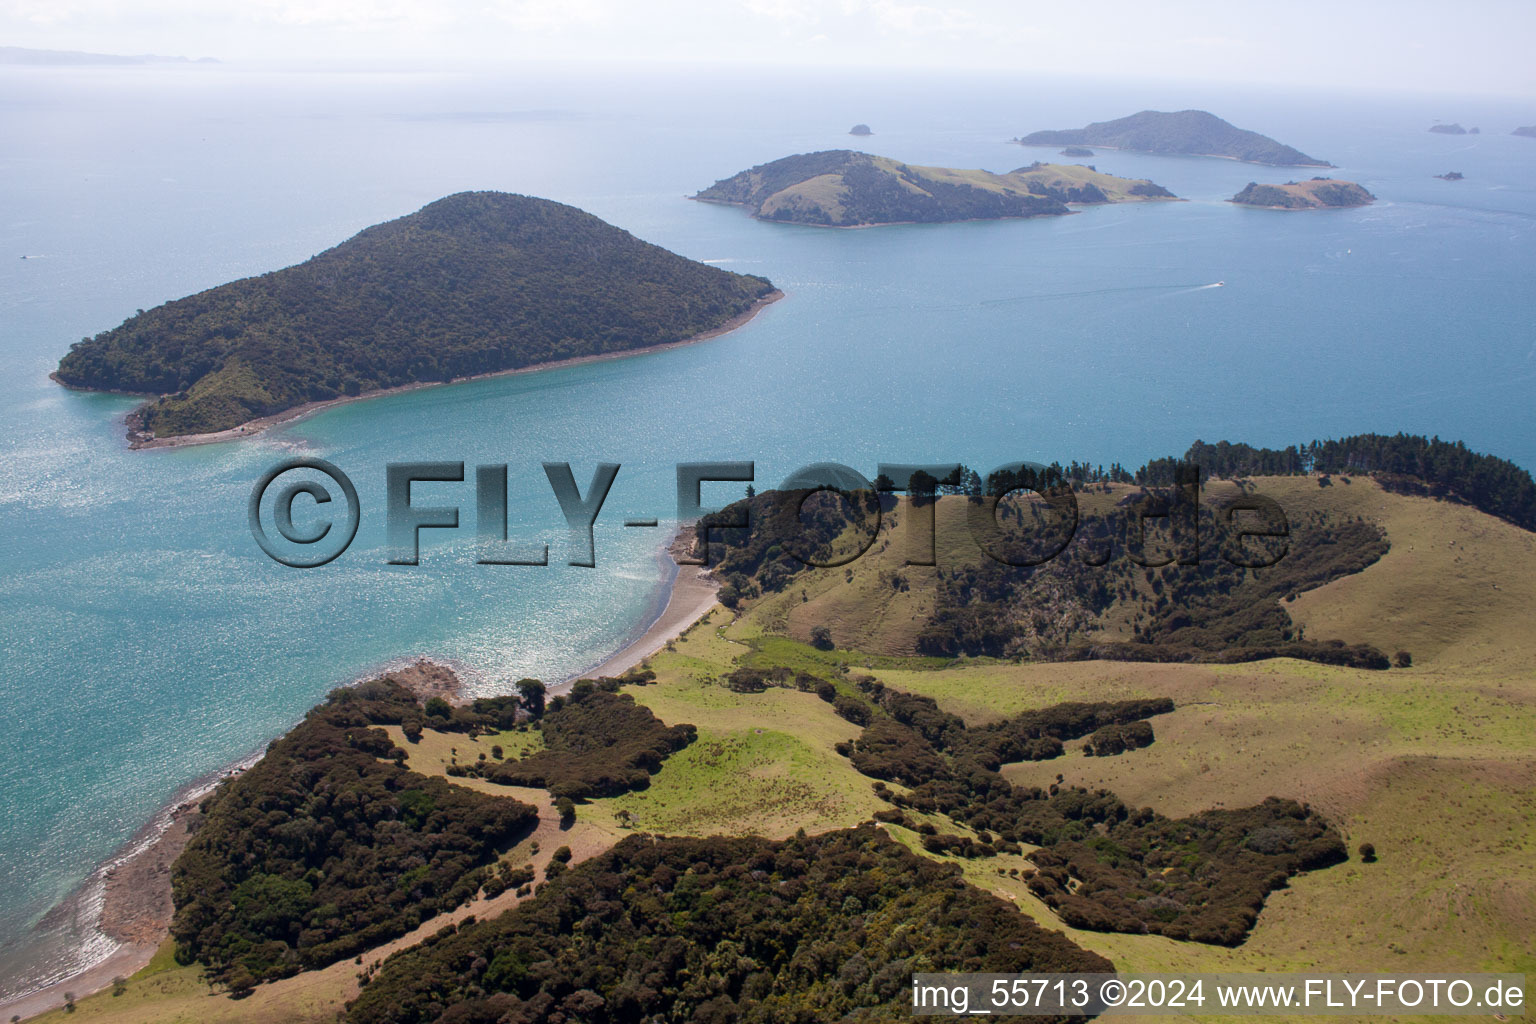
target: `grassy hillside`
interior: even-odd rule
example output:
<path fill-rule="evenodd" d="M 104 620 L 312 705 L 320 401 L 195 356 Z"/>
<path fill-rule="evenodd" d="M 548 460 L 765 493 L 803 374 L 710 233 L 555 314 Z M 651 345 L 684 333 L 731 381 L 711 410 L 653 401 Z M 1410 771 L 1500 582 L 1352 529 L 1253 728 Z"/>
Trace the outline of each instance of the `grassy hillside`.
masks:
<path fill-rule="evenodd" d="M 752 562 L 750 547 L 727 553 L 718 570 L 733 594 L 749 595 L 746 604 L 763 628 L 809 642 L 820 628 L 840 647 L 887 655 L 981 655 L 1072 660 L 1086 657 L 1134 660 L 1250 660 L 1279 654 L 1383 668 L 1393 647 L 1376 648 L 1343 634 L 1313 639 L 1283 611 L 1295 596 L 1374 562 L 1390 544 L 1379 528 L 1351 513 L 1334 512 L 1326 504 L 1298 505 L 1289 519 L 1288 555 L 1271 568 L 1245 569 L 1227 563 L 1228 526 L 1206 506 L 1200 520 L 1201 564 L 1142 568 L 1130 558 L 1128 506 L 1148 493 L 1136 484 L 1105 484 L 1087 486 L 1077 497 L 1080 527 L 1062 554 L 1035 568 L 1003 566 L 982 553 L 968 524 L 979 506 L 962 496 L 943 496 L 921 509 L 905 498 L 886 503 L 877 537 L 862 557 L 847 566 L 786 574 L 780 563 Z M 1048 518 L 1038 502 L 1015 504 L 1001 504 L 1008 536 L 1047 533 Z M 1142 558 L 1172 557 L 1176 538 L 1153 522 Z M 926 535 L 931 516 L 936 565 L 908 565 L 916 534 Z M 1088 562 L 1105 551 L 1111 556 L 1103 566 Z M 1250 489 L 1267 493 L 1257 480 Z"/>
<path fill-rule="evenodd" d="M 1093 204 L 1175 198 L 1172 193 L 1148 181 L 1119 178 L 1084 166 L 1037 164 L 1005 174 L 910 165 L 885 157 L 840 150 L 790 156 L 742 172 L 696 194 L 695 199 L 746 206 L 759 219 L 824 226 L 850 227 L 907 222 L 931 222 L 1055 215 L 1069 213 L 1068 204 Z"/>
<path fill-rule="evenodd" d="M 696 263 L 633 236 L 571 206 L 525 196 L 482 191 L 449 196 L 405 217 L 375 226 L 297 266 L 227 284 L 151 309 L 70 348 L 55 376 L 70 386 L 162 395 L 139 413 L 142 429 L 158 437 L 217 431 L 313 401 L 674 342 L 723 326 L 774 290 L 768 281 Z"/>
<path fill-rule="evenodd" d="M 1093 123 L 1081 129 L 1038 131 L 1015 140 L 1024 145 L 1059 146 L 1102 146 L 1152 153 L 1217 156 L 1249 162 L 1281 166 L 1332 166 L 1258 133 L 1238 128 L 1208 112 L 1196 110 L 1162 112 L 1149 110 L 1111 121 Z"/>

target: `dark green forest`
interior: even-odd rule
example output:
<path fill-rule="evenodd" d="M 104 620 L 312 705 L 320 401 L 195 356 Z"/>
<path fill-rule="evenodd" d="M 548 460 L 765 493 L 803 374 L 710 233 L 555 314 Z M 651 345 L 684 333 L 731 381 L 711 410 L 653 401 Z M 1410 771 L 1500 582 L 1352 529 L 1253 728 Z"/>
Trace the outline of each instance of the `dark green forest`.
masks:
<path fill-rule="evenodd" d="M 212 976 L 238 993 L 257 982 L 327 965 L 395 937 L 472 897 L 499 851 L 533 829 L 537 810 L 516 800 L 491 797 L 407 770 L 386 731 L 371 726 L 417 719 L 424 709 L 409 691 L 387 678 L 337 690 L 282 738 L 275 740 L 255 767 L 222 783 L 202 804 L 202 821 L 172 870 L 175 913 L 172 929 L 178 961 L 204 963 Z"/>
<path fill-rule="evenodd" d="M 967 972 L 1111 972 L 1110 962 L 1037 925 L 1010 904 L 963 882 L 957 867 L 916 856 L 869 824 L 856 828 L 777 842 L 756 838 L 659 839 L 639 834 L 541 885 L 534 897 L 505 914 L 394 956 L 370 979 L 346 1016 L 354 1024 L 527 1024 L 563 1021 L 603 1024 L 658 1022 L 812 1024 L 841 1019 L 908 1020 L 911 975 L 915 970 Z"/>
<path fill-rule="evenodd" d="M 74 345 L 58 366 L 57 378 L 71 386 L 162 395 L 141 412 L 141 428 L 160 436 L 215 431 L 314 401 L 418 382 L 430 382 L 678 341 L 727 324 L 774 290 L 767 280 L 709 267 L 650 244 L 573 207 L 539 198 L 477 191 L 443 198 L 406 217 L 375 226 L 297 266 L 233 282 L 141 312 L 115 328 Z"/>

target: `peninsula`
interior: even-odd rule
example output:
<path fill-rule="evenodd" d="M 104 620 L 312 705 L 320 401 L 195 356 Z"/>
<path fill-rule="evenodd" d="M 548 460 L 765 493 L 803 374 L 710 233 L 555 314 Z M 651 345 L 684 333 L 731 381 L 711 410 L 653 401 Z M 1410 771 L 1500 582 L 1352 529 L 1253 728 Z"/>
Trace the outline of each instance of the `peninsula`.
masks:
<path fill-rule="evenodd" d="M 1132 467 L 1049 466 L 1046 487 L 1071 489 L 1090 541 L 1118 537 L 1193 464 L 1214 501 L 1260 492 L 1292 511 L 1284 556 L 1260 574 L 1218 555 L 1183 577 L 1151 574 L 1123 547 L 1085 573 L 1081 558 L 1052 559 L 1020 574 L 963 539 L 970 514 L 1022 480 L 956 465 L 944 479 L 913 477 L 950 564 L 919 574 L 901 537 L 919 504 L 904 494 L 875 519 L 834 501 L 803 522 L 805 540 L 831 550 L 869 531 L 866 555 L 830 569 L 804 565 L 768 528 L 785 493 L 766 490 L 696 522 L 677 549 L 708 557 L 720 604 L 690 602 L 642 664 L 611 665 L 555 688 L 530 677 L 471 698 L 447 669 L 420 662 L 336 691 L 254 760 L 199 797 L 134 878 L 142 890 L 139 972 L 66 982 L 0 1015 L 68 1005 L 45 1020 L 428 1024 L 521 1021 L 905 1019 L 914 961 L 942 970 L 1109 972 L 1127 966 L 1127 942 L 1156 942 L 1192 970 L 1281 968 L 1311 958 L 1367 974 L 1390 942 L 1414 963 L 1444 957 L 1455 971 L 1518 971 L 1530 920 L 1525 900 L 1536 870 L 1503 836 L 1530 825 L 1532 771 L 1521 740 L 1532 732 L 1528 610 L 1536 595 L 1536 484 L 1524 468 L 1455 443 L 1398 433 L 1359 435 L 1270 449 L 1219 440 Z M 1486 908 L 1467 944 L 1447 949 L 1443 915 L 1391 916 L 1442 880 L 1449 864 Z M 1414 702 L 1416 733 L 1382 727 L 1386 701 Z M 1214 516 L 1205 550 L 1231 552 L 1239 527 Z M 1339 912 L 1339 886 L 1348 886 L 1355 931 L 1316 924 Z M 1041 537 L 1035 522 L 998 534 L 1021 553 Z M 1451 735 L 1465 759 L 1425 755 L 1431 735 Z M 1441 600 L 1474 611 L 1447 634 Z M 1432 593 L 1388 618 L 1379 609 L 1404 594 Z M 1463 856 L 1479 821 L 1495 839 Z M 1479 793 L 1477 805 L 1459 809 L 1444 793 Z"/>
<path fill-rule="evenodd" d="M 218 64 L 217 60 L 209 56 L 194 59 L 183 56 L 166 56 L 151 54 L 137 54 L 131 55 L 39 49 L 10 46 L 0 46 L 0 64 L 10 65 L 62 66 L 174 64 Z"/>
<path fill-rule="evenodd" d="M 1085 166 L 1038 163 L 1007 173 L 910 165 L 885 157 L 845 150 L 835 150 L 786 157 L 725 178 L 692 197 L 698 200 L 744 206 L 758 219 L 819 226 L 859 227 L 898 223 L 924 223 L 1059 215 L 1071 212 L 1068 204 L 1090 204 L 1177 199 L 1170 191 L 1147 180 L 1120 178 Z"/>
<path fill-rule="evenodd" d="M 387 390 L 625 353 L 682 342 L 727 328 L 779 295 L 768 280 L 707 266 L 651 245 L 578 209 L 548 200 L 496 192 L 469 192 L 443 198 L 408 216 L 373 227 L 299 265 L 220 286 L 137 314 L 118 327 L 73 345 L 53 377 L 65 386 L 155 396 L 130 417 L 131 440 L 138 445 L 226 431 L 236 435 L 255 422 L 324 403 L 368 396 Z"/>
<path fill-rule="evenodd" d="M 1282 185 L 1250 183 L 1229 201 L 1236 204 L 1274 209 L 1297 210 L 1353 207 L 1367 205 L 1375 201 L 1376 197 L 1363 187 L 1354 182 L 1318 177 L 1305 182 L 1289 182 Z"/>
<path fill-rule="evenodd" d="M 1334 166 L 1258 133 L 1241 129 L 1206 111 L 1192 110 L 1165 112 L 1148 110 L 1116 120 L 1092 123 L 1081 129 L 1038 131 L 1012 141 L 1027 146 L 1091 146 L 1157 154 L 1213 156 L 1275 166 Z"/>

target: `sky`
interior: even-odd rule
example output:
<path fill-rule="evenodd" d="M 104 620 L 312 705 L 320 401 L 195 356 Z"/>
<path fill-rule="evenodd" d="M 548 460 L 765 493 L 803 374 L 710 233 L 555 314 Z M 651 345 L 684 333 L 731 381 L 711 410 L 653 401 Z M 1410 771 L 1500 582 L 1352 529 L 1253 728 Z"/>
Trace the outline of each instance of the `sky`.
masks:
<path fill-rule="evenodd" d="M 681 63 L 705 62 L 845 68 L 1002 70 L 1141 78 L 1299 84 L 1369 90 L 1536 95 L 1536 0 L 1297 0 L 1264 4 L 1243 0 L 1095 0 L 1089 3 L 1041 3 L 1036 0 L 370 0 L 0 0 L 0 45 L 106 52 L 209 56 L 228 61 L 334 59 L 350 61 L 509 62 L 536 60 Z"/>

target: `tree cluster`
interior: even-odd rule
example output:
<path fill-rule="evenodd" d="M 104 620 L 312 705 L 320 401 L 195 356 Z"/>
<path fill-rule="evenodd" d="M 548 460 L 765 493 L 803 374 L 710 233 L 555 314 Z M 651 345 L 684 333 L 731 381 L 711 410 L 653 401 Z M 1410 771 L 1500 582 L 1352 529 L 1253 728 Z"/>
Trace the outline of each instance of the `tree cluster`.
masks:
<path fill-rule="evenodd" d="M 1426 495 L 1461 502 L 1528 530 L 1536 530 L 1536 483 L 1528 471 L 1507 460 L 1471 451 L 1464 443 L 1399 433 L 1395 435 L 1365 434 L 1312 442 L 1276 450 L 1222 442 L 1212 445 L 1196 442 L 1186 454 L 1185 460 L 1199 465 L 1203 474 L 1227 478 L 1255 475 L 1289 475 L 1318 473 L 1370 475 L 1387 489 L 1402 493 Z M 1147 482 L 1159 482 L 1149 472 Z"/>
<path fill-rule="evenodd" d="M 696 728 L 688 723 L 668 727 L 629 695 L 616 692 L 620 679 L 578 681 L 568 696 L 553 698 L 538 723 L 545 748 L 517 760 L 478 762 L 450 767 L 450 774 L 477 776 L 497 784 L 548 789 L 557 798 L 581 799 L 615 795 L 645 787 L 666 758 L 695 740 Z"/>

